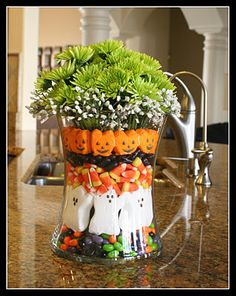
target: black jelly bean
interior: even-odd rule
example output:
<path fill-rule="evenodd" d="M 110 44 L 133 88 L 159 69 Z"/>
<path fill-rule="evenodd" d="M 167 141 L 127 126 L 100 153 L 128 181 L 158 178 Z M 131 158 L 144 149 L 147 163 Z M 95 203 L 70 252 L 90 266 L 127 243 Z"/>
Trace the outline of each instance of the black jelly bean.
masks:
<path fill-rule="evenodd" d="M 98 155 L 94 157 L 96 158 L 95 159 L 98 161 L 103 160 L 103 156 L 99 155 Z"/>
<path fill-rule="evenodd" d="M 94 164 L 98 163 L 97 162 L 96 159 L 92 157 L 91 159 L 90 157 L 89 163 Z"/>
<path fill-rule="evenodd" d="M 144 156 L 146 154 L 141 151 L 139 151 L 137 156 L 141 158 L 141 160 Z"/>
<path fill-rule="evenodd" d="M 99 256 L 103 258 L 107 256 L 107 253 L 106 252 L 102 250 L 103 251 L 101 251 Z"/>
<path fill-rule="evenodd" d="M 67 235 L 65 233 L 65 232 L 61 234 L 59 238 L 59 241 L 62 243 L 64 243 L 64 239 Z"/>
<path fill-rule="evenodd" d="M 82 250 L 81 250 L 84 255 L 88 256 L 92 256 L 95 252 L 95 247 L 93 243 L 92 244 L 86 245 L 84 246 Z"/>
<path fill-rule="evenodd" d="M 124 163 L 132 164 L 130 163 L 132 163 L 132 159 L 128 158 L 129 157 L 125 156 L 120 160 Z"/>
<path fill-rule="evenodd" d="M 103 160 L 100 164 L 101 167 L 106 168 L 106 166 L 107 166 L 111 163 L 111 159 L 107 158 L 106 160 L 106 158 L 104 159 Z"/>
<path fill-rule="evenodd" d="M 67 249 L 67 251 L 73 253 L 77 253 L 78 251 L 78 249 L 74 247 L 70 247 L 70 245 Z"/>
<path fill-rule="evenodd" d="M 120 157 L 116 155 L 111 155 L 110 157 L 113 162 L 115 160 Z"/>
<path fill-rule="evenodd" d="M 90 163 L 91 158 L 92 158 L 90 154 L 86 154 L 88 155 L 84 155 L 83 159 L 83 163 Z"/>
<path fill-rule="evenodd" d="M 142 152 L 141 152 L 139 148 L 133 153 L 132 157 L 136 158 L 140 153 L 144 153 Z"/>
<path fill-rule="evenodd" d="M 110 243 L 107 239 L 103 239 L 103 244 L 109 244 Z"/>
<path fill-rule="evenodd" d="M 65 234 L 67 236 L 69 236 L 73 234 L 75 232 L 71 229 L 69 229 L 64 232 L 62 233 Z"/>
<path fill-rule="evenodd" d="M 149 234 L 152 238 L 156 235 L 155 234 L 154 232 L 149 232 Z"/>
<path fill-rule="evenodd" d="M 109 164 L 104 167 L 106 170 L 107 171 L 111 171 L 111 170 L 119 165 L 119 163 L 115 162 L 113 162 Z"/>
<path fill-rule="evenodd" d="M 92 238 L 88 236 L 86 238 L 85 236 L 84 243 L 87 245 L 92 243 Z"/>
<path fill-rule="evenodd" d="M 103 241 L 103 238 L 95 234 L 91 236 L 93 237 L 92 238 L 93 242 L 99 245 L 101 245 Z"/>
<path fill-rule="evenodd" d="M 143 164 L 146 166 L 150 165 L 150 163 L 148 159 L 147 158 L 143 158 L 145 159 L 142 159 Z"/>
<path fill-rule="evenodd" d="M 143 250 L 139 250 L 138 253 L 139 257 L 140 256 L 144 254 L 144 251 Z"/>
<path fill-rule="evenodd" d="M 101 247 L 102 246 L 97 246 L 93 249 L 95 249 L 94 255 L 96 256 L 103 257 L 104 251 Z"/>
<path fill-rule="evenodd" d="M 85 238 L 86 237 L 80 237 L 78 240 L 79 246 L 82 248 L 86 245 Z"/>
<path fill-rule="evenodd" d="M 103 157 L 99 155 L 94 158 L 96 160 L 95 164 L 100 167 L 101 162 L 103 161 Z"/>
<path fill-rule="evenodd" d="M 152 164 L 154 163 L 155 155 L 154 154 L 150 154 L 148 157 L 149 163 Z"/>

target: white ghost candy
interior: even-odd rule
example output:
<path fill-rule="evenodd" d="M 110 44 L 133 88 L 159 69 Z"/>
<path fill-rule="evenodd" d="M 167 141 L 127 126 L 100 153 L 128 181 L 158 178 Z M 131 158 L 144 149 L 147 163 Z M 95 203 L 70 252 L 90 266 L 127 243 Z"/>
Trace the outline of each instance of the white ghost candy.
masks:
<path fill-rule="evenodd" d="M 115 190 L 111 189 L 104 194 L 100 196 L 98 195 L 94 197 L 94 207 L 95 211 L 94 215 L 91 220 L 89 227 L 89 232 L 97 234 L 105 233 L 111 235 L 118 235 L 120 232 L 118 221 L 118 214 L 124 203 L 125 199 L 125 194 L 117 197 Z"/>
<path fill-rule="evenodd" d="M 142 229 L 143 226 L 148 226 L 151 224 L 153 217 L 153 210 L 152 199 L 151 188 L 147 189 L 143 189 L 140 185 L 140 188 L 136 191 L 129 193 L 125 201 L 125 203 L 121 211 L 119 218 L 119 225 L 121 229 L 125 232 L 131 232 L 135 233 L 137 229 Z"/>
<path fill-rule="evenodd" d="M 67 227 L 68 227 L 78 231 L 84 231 L 87 227 L 89 223 L 90 211 L 93 205 L 93 199 L 94 197 L 87 192 L 83 187 L 84 186 L 80 186 L 74 189 L 71 188 L 71 186 L 66 186 L 69 187 L 66 191 L 66 202 L 64 208 L 62 217 L 64 225 L 65 223 Z"/>

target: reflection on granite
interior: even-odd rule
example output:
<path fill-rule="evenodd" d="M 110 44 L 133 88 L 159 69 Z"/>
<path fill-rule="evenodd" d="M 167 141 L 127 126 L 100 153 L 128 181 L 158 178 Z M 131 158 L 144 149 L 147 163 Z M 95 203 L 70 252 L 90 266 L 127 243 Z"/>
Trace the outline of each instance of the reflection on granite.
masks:
<path fill-rule="evenodd" d="M 210 170 L 213 186 L 205 191 L 198 188 L 193 184 L 193 180 L 184 178 L 184 162 L 180 163 L 177 174 L 186 184 L 185 188 L 180 189 L 168 183 L 164 184 L 156 184 L 155 193 L 155 208 L 156 216 L 162 236 L 163 248 L 161 257 L 134 261 L 123 264 L 111 266 L 96 264 L 76 263 L 57 256 L 50 250 L 50 241 L 52 233 L 58 221 L 63 195 L 63 186 L 47 186 L 42 187 L 27 185 L 20 181 L 19 175 L 23 176 L 25 172 L 20 165 L 21 155 L 9 164 L 8 231 L 8 288 L 15 288 L 228 288 L 228 215 L 227 158 L 228 146 L 221 144 L 210 144 L 214 151 L 214 158 Z M 170 140 L 165 140 L 162 145 L 166 145 L 166 151 L 172 151 Z M 26 148 L 22 154 L 27 154 Z"/>

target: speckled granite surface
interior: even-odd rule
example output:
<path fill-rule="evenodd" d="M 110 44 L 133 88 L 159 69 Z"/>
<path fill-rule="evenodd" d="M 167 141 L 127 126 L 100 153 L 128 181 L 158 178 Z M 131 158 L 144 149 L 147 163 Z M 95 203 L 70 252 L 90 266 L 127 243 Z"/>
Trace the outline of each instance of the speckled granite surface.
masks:
<path fill-rule="evenodd" d="M 8 288 L 228 288 L 228 192 L 227 181 L 228 177 L 227 158 L 228 146 L 221 144 L 209 144 L 214 151 L 214 159 L 210 169 L 210 174 L 213 184 L 211 188 L 203 192 L 193 185 L 192 179 L 184 179 L 186 185 L 184 189 L 179 189 L 169 184 L 157 184 L 155 190 L 155 204 L 156 218 L 163 236 L 163 252 L 159 258 L 150 258 L 113 266 L 73 262 L 55 255 L 50 248 L 50 241 L 52 233 L 58 221 L 61 204 L 63 197 L 63 186 L 47 186 L 41 187 L 24 184 L 21 179 L 35 156 L 30 145 L 26 148 L 22 154 L 11 162 L 9 166 L 8 211 L 8 268 L 7 272 Z M 161 148 L 162 153 L 172 151 L 172 142 L 164 141 Z M 180 165 L 177 174 L 182 177 L 182 161 Z"/>

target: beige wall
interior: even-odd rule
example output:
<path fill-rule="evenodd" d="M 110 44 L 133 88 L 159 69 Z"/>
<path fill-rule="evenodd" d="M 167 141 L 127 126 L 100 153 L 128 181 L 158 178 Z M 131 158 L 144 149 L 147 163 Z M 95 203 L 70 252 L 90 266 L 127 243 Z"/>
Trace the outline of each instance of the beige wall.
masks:
<path fill-rule="evenodd" d="M 20 53 L 22 50 L 22 39 L 23 19 L 23 9 L 21 8 L 9 8 L 8 11 L 8 52 L 11 53 Z"/>
<path fill-rule="evenodd" d="M 72 45 L 79 44 L 81 39 L 80 24 L 80 13 L 78 9 L 74 8 L 40 8 L 39 21 L 39 46 L 43 47 L 50 46 L 59 46 Z"/>
<path fill-rule="evenodd" d="M 159 60 L 161 64 L 164 71 L 168 70 L 169 46 L 169 33 L 170 15 L 170 11 L 168 8 L 164 9 L 157 9 L 153 9 L 153 10 L 144 23 L 143 28 L 135 33 L 138 35 L 133 38 L 128 40 L 127 45 L 129 48 L 143 52 Z M 140 9 L 139 17 L 142 18 L 142 9 Z M 139 20 L 137 17 L 137 23 Z"/>
<path fill-rule="evenodd" d="M 39 13 L 39 46 L 43 47 L 50 46 L 59 46 L 79 44 L 81 39 L 80 24 L 80 13 L 78 9 L 74 8 L 67 8 L 63 9 L 57 8 L 40 8 Z M 22 42 L 23 20 L 23 8 L 8 8 L 8 53 L 20 53 L 22 50 Z"/>

